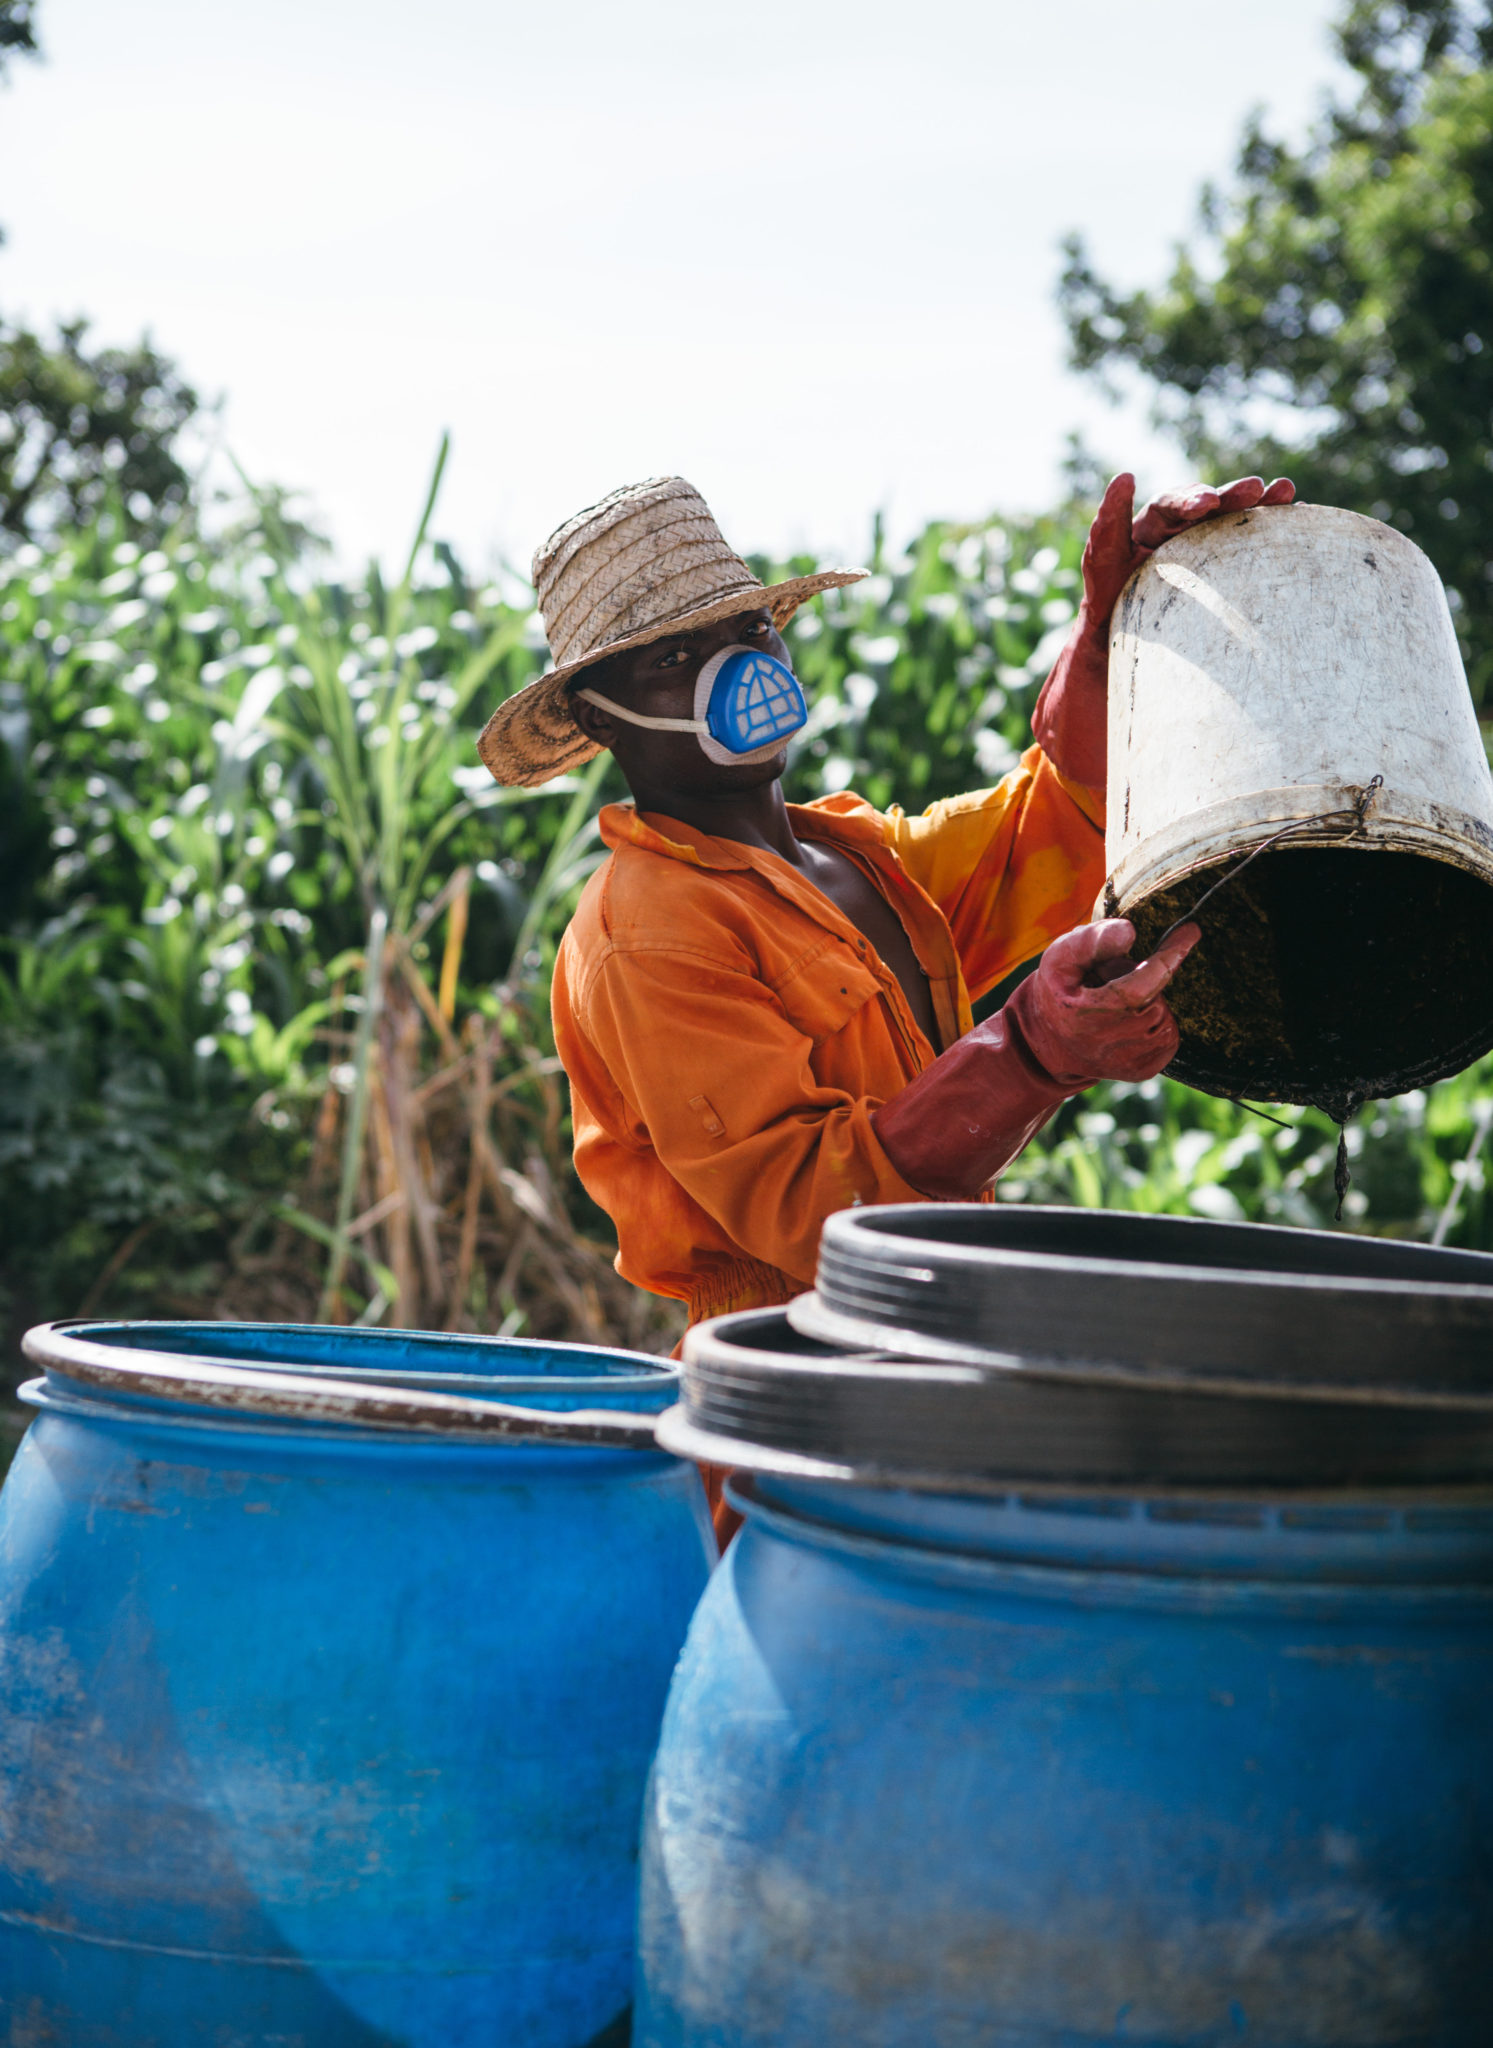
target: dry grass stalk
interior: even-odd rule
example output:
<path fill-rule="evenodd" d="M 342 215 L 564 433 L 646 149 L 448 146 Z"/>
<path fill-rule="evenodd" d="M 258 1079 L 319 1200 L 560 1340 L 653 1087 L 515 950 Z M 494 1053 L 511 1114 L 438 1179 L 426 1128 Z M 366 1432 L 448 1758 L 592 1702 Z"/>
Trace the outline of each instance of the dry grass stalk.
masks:
<path fill-rule="evenodd" d="M 578 1230 L 559 1191 L 568 1181 L 566 1109 L 559 1061 L 535 1042 L 524 997 L 508 992 L 496 1017 L 475 1009 L 458 1018 L 454 997 L 465 930 L 465 890 L 447 888 L 449 913 L 437 991 L 432 990 L 415 955 L 415 933 L 388 936 L 383 956 L 382 999 L 368 1057 L 365 1124 L 333 1318 L 614 1344 L 655 1351 L 667 1349 L 683 1328 L 683 1312 L 618 1278 L 609 1247 Z M 269 1252 L 245 1249 L 214 1304 L 218 1314 L 305 1320 L 315 1317 L 319 1261 L 332 1230 L 337 1161 L 353 1098 L 331 1082 L 316 1103 L 310 1159 L 294 1227 L 277 1228 Z M 325 1034 L 334 1063 L 351 1045 L 345 1030 Z M 429 930 L 436 908 L 432 905 L 420 922 Z"/>

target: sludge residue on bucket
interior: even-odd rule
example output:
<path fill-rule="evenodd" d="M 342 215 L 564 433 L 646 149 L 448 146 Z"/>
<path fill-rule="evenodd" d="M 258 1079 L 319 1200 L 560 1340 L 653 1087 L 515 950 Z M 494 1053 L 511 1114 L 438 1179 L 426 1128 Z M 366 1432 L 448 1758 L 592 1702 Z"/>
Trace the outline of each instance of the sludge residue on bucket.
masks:
<path fill-rule="evenodd" d="M 1199 919 L 1204 935 L 1167 993 L 1183 1039 L 1169 1073 L 1209 1093 L 1336 1107 L 1399 1093 L 1460 1071 L 1493 1047 L 1493 888 L 1482 878 L 1444 861 L 1404 852 L 1356 853 L 1347 848 L 1279 848 L 1264 854 L 1239 881 L 1217 893 Z M 1129 909 L 1143 955 L 1229 864 L 1222 863 L 1148 896 Z"/>
<path fill-rule="evenodd" d="M 656 1451 L 651 1424 L 677 1383 L 672 1364 L 595 1347 L 326 1328 L 115 1323 L 33 1331 L 27 1349 L 46 1374 L 25 1391 L 39 1409 L 0 1498 L 0 2010 L 24 2016 L 25 2038 L 115 2048 L 219 2048 L 228 2040 L 313 2048 L 429 2048 L 493 2039 L 553 2048 L 624 2039 L 630 1993 L 637 1819 L 669 1673 L 707 1571 L 708 1520 L 697 1473 Z"/>
<path fill-rule="evenodd" d="M 1235 514 L 1166 545 L 1133 577 L 1116 609 L 1111 640 L 1109 818 L 1104 913 L 1131 917 L 1146 949 L 1220 881 L 1197 918 L 1204 936 L 1168 991 L 1183 1036 L 1171 1073 L 1205 1091 L 1344 1108 L 1455 1073 L 1493 1046 L 1493 786 L 1443 590 L 1426 556 L 1389 527 L 1331 507 L 1301 506 Z"/>

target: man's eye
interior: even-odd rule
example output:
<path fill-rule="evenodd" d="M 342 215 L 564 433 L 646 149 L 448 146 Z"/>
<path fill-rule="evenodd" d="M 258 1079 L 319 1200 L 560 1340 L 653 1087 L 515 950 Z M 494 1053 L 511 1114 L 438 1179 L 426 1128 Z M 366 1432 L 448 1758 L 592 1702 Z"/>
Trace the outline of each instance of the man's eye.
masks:
<path fill-rule="evenodd" d="M 683 648 L 676 648 L 667 651 L 660 656 L 656 665 L 660 668 L 670 668 L 682 665 L 688 660 L 688 651 Z"/>
<path fill-rule="evenodd" d="M 762 619 L 752 619 L 747 622 L 744 629 L 747 635 L 754 637 L 764 637 L 768 629 L 768 622 Z"/>

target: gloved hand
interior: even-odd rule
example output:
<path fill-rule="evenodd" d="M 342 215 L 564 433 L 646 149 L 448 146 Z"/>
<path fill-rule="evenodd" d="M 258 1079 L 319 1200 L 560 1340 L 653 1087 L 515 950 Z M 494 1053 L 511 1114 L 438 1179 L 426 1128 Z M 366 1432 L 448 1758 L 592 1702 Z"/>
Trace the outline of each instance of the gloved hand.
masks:
<path fill-rule="evenodd" d="M 1200 936 L 1197 925 L 1184 925 L 1147 961 L 1135 967 L 1128 956 L 1136 934 L 1128 920 L 1116 919 L 1080 927 L 1049 945 L 1039 965 L 999 1011 L 968 1033 L 871 1118 L 874 1131 L 895 1168 L 912 1186 L 935 1200 L 971 1200 L 1027 1144 L 1064 1099 L 1101 1079 L 1140 1081 L 1162 1071 L 1178 1048 L 1177 1026 L 1161 993 Z"/>
<path fill-rule="evenodd" d="M 1075 624 L 1039 696 L 1033 715 L 1033 731 L 1047 756 L 1064 775 L 1089 787 L 1104 788 L 1107 762 L 1107 685 L 1110 621 L 1114 606 L 1130 575 L 1155 549 L 1191 526 L 1224 513 L 1265 505 L 1286 505 L 1294 499 L 1294 484 L 1282 477 L 1267 485 L 1258 477 L 1246 477 L 1216 488 L 1198 484 L 1154 499 L 1132 523 L 1135 478 L 1123 472 L 1110 482 L 1087 539 L 1082 562 L 1083 592 Z"/>

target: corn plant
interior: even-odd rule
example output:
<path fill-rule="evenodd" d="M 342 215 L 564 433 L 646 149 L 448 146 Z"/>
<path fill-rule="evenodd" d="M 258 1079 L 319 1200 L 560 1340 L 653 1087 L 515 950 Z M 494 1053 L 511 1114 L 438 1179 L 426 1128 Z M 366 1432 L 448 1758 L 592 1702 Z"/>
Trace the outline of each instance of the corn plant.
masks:
<path fill-rule="evenodd" d="M 545 969 L 573 894 L 593 863 L 599 773 L 543 794 L 501 792 L 476 762 L 472 734 L 494 698 L 536 673 L 541 649 L 529 604 L 469 586 L 449 550 L 425 545 L 429 503 L 403 578 L 390 590 L 374 570 L 360 586 L 308 578 L 267 495 L 231 542 L 183 535 L 149 555 L 98 530 L 0 562 L 0 782 L 0 890 L 0 1197 L 7 1226 L 5 1276 L 27 1313 L 142 1297 L 158 1308 L 201 1309 L 197 1283 L 216 1289 L 219 1311 L 498 1321 L 555 1334 L 671 1334 L 612 1270 L 604 1220 L 589 1211 L 569 1175 L 567 1110 L 545 1024 Z"/>
<path fill-rule="evenodd" d="M 467 714 L 494 672 L 524 639 L 527 615 L 509 609 L 478 633 L 453 667 L 436 626 L 415 617 L 417 572 L 447 453 L 443 444 L 402 578 L 389 590 L 372 580 L 373 618 L 353 621 L 325 588 L 298 594 L 288 572 L 270 579 L 286 660 L 271 689 L 260 674 L 259 724 L 287 763 L 300 800 L 287 822 L 293 834 L 312 835 L 351 880 L 366 925 L 360 948 L 338 959 L 343 1011 L 354 1018 L 327 1081 L 319 1129 L 340 1124 L 340 1155 L 332 1216 L 284 1203 L 276 1214 L 326 1246 L 319 1315 L 458 1326 L 472 1311 L 480 1217 L 485 1203 L 520 1253 L 504 1260 L 498 1288 L 506 1327 L 526 1320 L 515 1293 L 524 1264 L 537 1259 L 587 1335 L 605 1334 L 599 1293 L 578 1283 L 572 1269 L 597 1263 L 590 1242 L 578 1238 L 556 1191 L 564 1169 L 553 1144 L 520 1164 L 502 1155 L 492 1134 L 493 1091 L 533 1108 L 554 1137 L 563 1125 L 552 1058 L 534 1031 L 534 939 L 587 874 L 603 765 L 557 792 L 501 790 L 473 761 Z M 460 1016 L 458 1004 L 475 869 L 441 859 L 466 824 L 483 813 L 534 804 L 558 817 L 501 979 Z M 460 1198 L 446 1188 L 453 1153 L 467 1160 Z M 431 938 L 445 925 L 438 977 L 431 979 Z"/>

